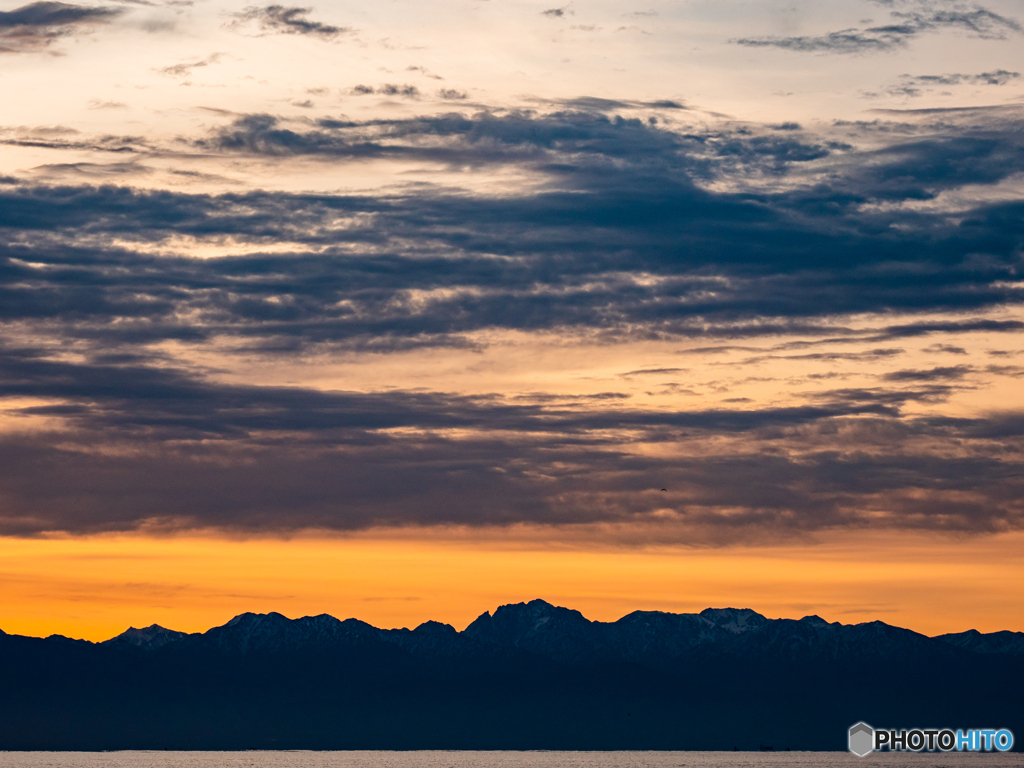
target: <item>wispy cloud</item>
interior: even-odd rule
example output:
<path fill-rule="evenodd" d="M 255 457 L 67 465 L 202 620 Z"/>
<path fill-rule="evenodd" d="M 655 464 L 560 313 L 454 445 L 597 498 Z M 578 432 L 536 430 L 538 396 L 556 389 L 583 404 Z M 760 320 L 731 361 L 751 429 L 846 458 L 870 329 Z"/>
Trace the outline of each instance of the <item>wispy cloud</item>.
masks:
<path fill-rule="evenodd" d="M 325 39 L 332 39 L 350 32 L 352 28 L 336 26 L 308 18 L 313 8 L 275 5 L 251 6 L 234 15 L 234 27 L 254 22 L 264 33 L 305 35 Z"/>
<path fill-rule="evenodd" d="M 939 75 L 902 75 L 895 84 L 889 86 L 880 93 L 865 93 L 870 97 L 877 97 L 882 95 L 915 98 L 933 92 L 937 88 L 947 88 L 961 85 L 982 86 L 1003 86 L 1019 78 L 1021 73 L 1000 69 L 974 74 L 951 73 Z"/>
<path fill-rule="evenodd" d="M 203 68 L 219 62 L 224 58 L 226 54 L 219 52 L 215 52 L 206 57 L 194 59 L 176 64 L 163 67 L 159 70 L 161 74 L 177 77 L 183 77 L 190 76 L 195 68 Z"/>
<path fill-rule="evenodd" d="M 421 93 L 417 86 L 410 84 L 389 84 L 374 86 L 362 84 L 357 85 L 352 88 L 352 94 L 357 96 L 372 95 L 378 95 L 416 99 L 420 97 Z M 457 94 L 457 91 L 447 91 L 443 90 L 439 93 L 446 93 Z M 458 96 L 448 96 L 447 98 L 458 98 Z"/>
<path fill-rule="evenodd" d="M 88 104 L 89 109 L 123 109 L 128 106 L 123 102 L 111 101 L 91 100 Z"/>
<path fill-rule="evenodd" d="M 108 6 L 86 6 L 57 2 L 34 2 L 9 11 L 0 11 L 0 53 L 21 53 L 35 51 L 46 48 L 59 39 L 74 35 L 77 31 L 96 24 L 107 23 L 123 13 L 123 8 Z"/>
<path fill-rule="evenodd" d="M 815 36 L 763 37 L 734 39 L 736 44 L 752 47 L 772 47 L 801 52 L 834 53 L 846 54 L 884 52 L 903 47 L 924 33 L 949 29 L 963 31 L 985 39 L 1004 39 L 1008 33 L 1020 33 L 1022 29 L 1019 21 L 979 7 L 970 10 L 954 9 L 932 9 L 921 11 L 892 11 L 890 24 L 846 29 Z"/>
<path fill-rule="evenodd" d="M 906 76 L 902 78 L 913 83 L 927 86 L 938 85 L 957 85 L 961 84 L 984 85 L 1004 85 L 1015 79 L 1020 77 L 1020 73 L 1000 69 L 976 74 L 955 74 Z"/>

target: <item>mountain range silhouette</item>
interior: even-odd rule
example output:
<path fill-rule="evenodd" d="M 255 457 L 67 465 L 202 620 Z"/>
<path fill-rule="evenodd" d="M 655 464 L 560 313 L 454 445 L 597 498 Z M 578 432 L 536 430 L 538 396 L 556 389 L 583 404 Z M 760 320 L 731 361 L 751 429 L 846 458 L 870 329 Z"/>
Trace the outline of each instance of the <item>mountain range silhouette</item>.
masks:
<path fill-rule="evenodd" d="M 849 626 L 810 615 L 799 620 L 769 619 L 749 609 L 708 609 L 696 615 L 639 610 L 613 622 L 590 621 L 577 611 L 534 600 L 484 613 L 461 632 L 433 620 L 410 629 L 379 629 L 356 619 L 339 620 L 326 614 L 290 620 L 279 613 L 246 613 L 203 633 L 188 634 L 154 625 L 96 643 L 54 635 L 46 639 L 0 634 L 0 749 L 417 749 L 757 749 L 762 743 L 795 749 L 845 749 L 847 727 L 862 719 L 877 727 L 1006 727 L 1024 734 L 1024 710 L 1018 703 L 1024 677 L 1024 632 L 965 632 L 931 637 L 876 621 Z"/>

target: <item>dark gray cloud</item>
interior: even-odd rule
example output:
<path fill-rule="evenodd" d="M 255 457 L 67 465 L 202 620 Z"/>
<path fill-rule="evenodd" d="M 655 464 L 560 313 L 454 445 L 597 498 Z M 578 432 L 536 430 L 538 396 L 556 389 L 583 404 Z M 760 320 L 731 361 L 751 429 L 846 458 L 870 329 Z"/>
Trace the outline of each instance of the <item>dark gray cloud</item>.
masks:
<path fill-rule="evenodd" d="M 1004 39 L 1010 33 L 1020 33 L 1022 29 L 1019 21 L 977 6 L 968 10 L 957 8 L 935 8 L 918 11 L 892 11 L 890 24 L 842 30 L 817 36 L 764 37 L 735 39 L 734 43 L 750 47 L 772 47 L 802 52 L 853 54 L 883 52 L 903 47 L 911 40 L 925 33 L 947 29 L 963 31 L 985 39 Z"/>
<path fill-rule="evenodd" d="M 627 174 L 638 180 L 639 172 L 658 175 L 657 183 L 691 184 L 693 176 L 708 179 L 731 172 L 748 176 L 781 175 L 795 164 L 813 162 L 853 149 L 848 145 L 793 133 L 768 130 L 755 132 L 747 128 L 684 134 L 660 129 L 655 116 L 644 119 L 604 113 L 612 107 L 602 103 L 600 111 L 582 108 L 541 114 L 530 110 L 459 112 L 396 120 L 356 121 L 326 118 L 314 122 L 284 119 L 268 114 L 246 115 L 192 144 L 199 149 L 216 149 L 270 156 L 308 155 L 331 160 L 386 157 L 447 163 L 460 167 L 500 164 L 527 164 L 538 174 L 597 181 L 596 172 L 605 175 L 618 163 L 620 179 Z M 352 90 L 356 94 L 419 95 L 415 86 L 358 86 Z"/>
<path fill-rule="evenodd" d="M 942 366 L 924 370 L 904 370 L 883 374 L 883 380 L 892 382 L 917 381 L 925 382 L 959 380 L 976 371 L 972 366 L 964 365 L 956 366 Z"/>
<path fill-rule="evenodd" d="M 624 377 L 640 376 L 645 375 L 655 375 L 684 372 L 687 369 L 677 368 L 666 368 L 654 368 L 638 369 L 619 374 Z"/>
<path fill-rule="evenodd" d="M 586 110 L 540 115 L 525 110 L 493 114 L 485 111 L 470 115 L 457 112 L 409 119 L 361 122 L 327 119 L 319 120 L 312 129 L 306 124 L 287 123 L 272 115 L 246 115 L 208 139 L 195 142 L 201 148 L 212 147 L 272 155 L 319 155 L 331 157 L 384 156 L 469 163 L 504 163 L 543 158 L 541 153 L 559 153 L 550 160 L 564 159 L 558 156 L 579 151 L 597 157 L 614 155 L 636 160 L 641 152 L 660 155 L 663 160 L 677 153 L 677 161 L 686 161 L 685 148 L 698 146 L 695 141 L 664 131 L 652 130 L 649 124 L 638 119 L 612 118 Z M 796 141 L 759 139 L 764 144 L 750 154 L 771 163 L 784 162 L 785 156 L 820 156 L 821 148 L 816 144 L 803 145 Z M 354 87 L 357 94 L 416 96 L 419 92 L 414 85 L 389 85 L 374 87 L 362 85 Z M 738 149 L 724 145 L 720 154 L 735 155 Z"/>
<path fill-rule="evenodd" d="M 529 111 L 453 113 L 409 119 L 362 122 L 323 119 L 313 124 L 286 121 L 271 115 L 247 115 L 194 144 L 201 148 L 215 148 L 269 155 L 311 155 L 336 158 L 361 157 L 401 157 L 458 164 L 533 163 L 534 170 L 560 176 L 593 179 L 599 162 L 627 163 L 625 170 L 635 178 L 642 172 L 659 175 L 658 183 L 733 176 L 744 179 L 790 173 L 796 165 L 832 159 L 835 165 L 818 164 L 824 170 L 835 170 L 827 186 L 806 186 L 794 196 L 812 204 L 859 205 L 870 200 L 904 200 L 930 198 L 949 188 L 974 183 L 995 183 L 1024 170 L 1024 142 L 1020 138 L 1021 115 L 1009 111 L 997 125 L 964 128 L 947 126 L 944 132 L 932 131 L 928 137 L 898 142 L 871 152 L 854 152 L 850 145 L 806 135 L 793 124 L 780 131 L 776 125 L 760 132 L 746 128 L 680 133 L 663 129 L 654 121 L 605 114 L 613 107 L 601 104 L 600 111 L 578 109 L 542 114 Z M 380 89 L 357 85 L 356 93 L 417 94 L 413 86 L 390 86 Z"/>
<path fill-rule="evenodd" d="M 916 98 L 932 91 L 937 88 L 944 88 L 967 84 L 975 86 L 985 85 L 998 86 L 1004 85 L 1020 77 L 1020 73 L 999 69 L 976 74 L 965 74 L 957 73 L 937 75 L 902 75 L 896 83 L 886 88 L 880 93 L 869 93 L 864 95 L 875 97 L 882 95 L 897 96 Z"/>
<path fill-rule="evenodd" d="M 0 145 L 31 147 L 59 150 L 86 150 L 94 152 L 133 154 L 148 148 L 147 140 L 141 136 L 107 135 L 84 137 L 77 130 L 58 128 L 48 129 L 23 130 L 12 132 L 0 140 Z"/>
<path fill-rule="evenodd" d="M 332 39 L 352 31 L 347 27 L 340 27 L 307 18 L 313 9 L 308 7 L 282 6 L 277 4 L 264 6 L 250 6 L 234 16 L 234 24 L 238 25 L 255 22 L 263 32 L 282 34 L 296 34 L 327 39 Z"/>
<path fill-rule="evenodd" d="M 72 337 L 115 343 L 172 338 L 225 338 L 270 349 L 332 344 L 385 350 L 423 344 L 467 344 L 466 335 L 486 329 L 561 330 L 604 338 L 739 337 L 791 333 L 834 337 L 837 327 L 824 319 L 853 313 L 977 312 L 1020 301 L 1021 206 L 1017 201 L 985 204 L 956 212 L 901 210 L 891 204 L 932 198 L 961 185 L 995 183 L 1024 169 L 1020 139 L 1014 130 L 910 140 L 868 153 L 834 149 L 790 131 L 677 134 L 642 121 L 581 112 L 443 115 L 368 123 L 321 119 L 286 125 L 271 115 L 246 116 L 192 146 L 202 150 L 284 157 L 303 154 L 333 162 L 350 158 L 397 157 L 456 165 L 513 164 L 548 180 L 538 190 L 495 198 L 433 188 L 388 197 L 267 193 L 192 195 L 108 187 L 10 187 L 0 190 L 0 230 L 11 234 L 0 254 L 0 316 L 9 321 L 60 322 Z M 157 243 L 177 236 L 239 239 L 257 247 L 254 255 L 208 260 L 137 254 L 128 243 Z M 810 162 L 832 163 L 822 181 L 779 192 L 709 192 L 694 182 L 786 173 Z M 935 333 L 1020 329 L 1018 321 L 965 320 L 913 322 L 846 337 L 866 344 Z M 257 252 L 282 240 L 297 245 L 288 255 Z"/>
<path fill-rule="evenodd" d="M 644 535 L 694 543 L 727 543 L 755 538 L 784 538 L 837 527 L 891 527 L 973 532 L 1018 528 L 1023 522 L 1021 461 L 1011 448 L 1024 440 L 1024 418 L 1014 412 L 981 419 L 915 419 L 900 416 L 902 404 L 923 397 L 922 391 L 842 390 L 820 392 L 819 404 L 789 408 L 700 410 L 682 413 L 602 406 L 609 398 L 522 405 L 495 397 L 476 398 L 433 392 L 350 393 L 221 384 L 175 369 L 142 365 L 130 358 L 71 364 L 35 350 L 6 348 L 0 366 L 0 396 L 48 400 L 53 404 L 22 407 L 21 413 L 65 420 L 61 431 L 6 435 L 0 442 L 3 532 L 130 530 L 141 525 L 206 526 L 277 533 L 307 527 L 349 530 L 379 525 L 506 525 L 523 522 L 552 525 L 616 522 L 647 523 L 657 529 Z M 703 448 L 667 459 L 629 449 L 636 442 L 677 442 Z M 943 446 L 957 440 L 958 450 L 950 455 Z"/>
<path fill-rule="evenodd" d="M 987 365 L 984 370 L 988 373 L 996 375 L 1007 376 L 1015 378 L 1024 376 L 1024 367 L 1009 365 Z"/>
<path fill-rule="evenodd" d="M 388 96 L 399 96 L 407 98 L 418 98 L 420 94 L 419 89 L 414 85 L 405 84 L 401 85 L 391 84 L 385 84 L 378 87 L 376 93 Z"/>
<path fill-rule="evenodd" d="M 421 95 L 419 90 L 415 85 L 407 84 L 384 84 L 375 87 L 361 84 L 352 87 L 352 93 L 355 95 L 370 95 L 375 94 L 389 96 L 398 96 L 408 98 L 417 98 Z M 465 98 L 465 94 L 458 96 L 443 96 L 443 98 Z M 441 94 L 449 93 L 448 91 L 442 90 Z M 453 95 L 458 92 L 450 91 Z"/>
<path fill-rule="evenodd" d="M 107 6 L 86 6 L 57 2 L 34 2 L 9 11 L 0 11 L 0 53 L 15 53 L 28 52 L 44 48 L 61 38 L 72 35 L 80 28 L 108 22 L 124 12 L 122 8 Z"/>
<path fill-rule="evenodd" d="M 937 135 L 894 143 L 884 149 L 856 154 L 857 167 L 846 170 L 844 180 L 837 179 L 829 186 L 830 202 L 842 204 L 840 190 L 847 189 L 851 195 L 849 202 L 856 205 L 868 199 L 900 201 L 933 199 L 943 191 L 971 184 L 993 184 L 1008 178 L 1024 169 L 1024 142 L 1016 136 L 1020 123 L 1015 122 L 1005 131 L 952 131 L 946 136 Z M 815 200 L 815 190 L 807 190 L 808 200 Z"/>
<path fill-rule="evenodd" d="M 1024 330 L 1024 322 L 1016 321 L 981 320 L 959 321 L 919 322 L 914 323 L 893 325 L 870 337 L 870 341 L 877 341 L 924 336 L 936 333 L 968 333 L 973 332 L 1016 333 Z"/>
<path fill-rule="evenodd" d="M 662 99 L 651 101 L 647 101 L 624 99 L 611 99 L 602 97 L 586 96 L 558 99 L 533 99 L 534 103 L 542 104 L 555 108 L 592 112 L 605 113 L 636 109 L 679 110 L 685 110 L 690 109 L 680 101 L 669 99 Z"/>
<path fill-rule="evenodd" d="M 80 532 L 130 530 L 146 523 L 170 527 L 203 526 L 273 534 L 305 528 L 356 530 L 379 525 L 509 525 L 519 523 L 570 526 L 591 523 L 649 524 L 636 540 L 664 539 L 692 544 L 764 543 L 831 529 L 919 529 L 965 533 L 993 532 L 1021 527 L 1020 464 L 987 457 L 954 458 L 918 453 L 851 454 L 823 449 L 798 456 L 721 454 L 670 462 L 610 451 L 525 439 L 514 445 L 496 439 L 384 438 L 317 451 L 286 445 L 255 448 L 214 445 L 101 454 L 41 436 L 0 440 L 0 453 L 8 470 L 0 481 L 6 503 L 0 523 L 5 534 L 26 535 L 49 530 Z M 886 514 L 869 517 L 863 510 L 884 507 Z M 675 509 L 672 520 L 652 513 Z"/>
<path fill-rule="evenodd" d="M 976 85 L 1004 85 L 1012 80 L 1020 77 L 1020 73 L 1000 69 L 976 74 L 919 75 L 915 76 L 905 75 L 902 79 L 914 84 L 928 86 L 969 84 Z"/>
<path fill-rule="evenodd" d="M 900 356 L 906 352 L 901 348 L 885 348 L 883 349 L 872 349 L 859 352 L 841 352 L 831 351 L 827 352 L 807 353 L 795 355 L 779 355 L 771 354 L 748 358 L 744 363 L 751 363 L 769 360 L 796 360 L 819 361 L 875 361 Z"/>
<path fill-rule="evenodd" d="M 247 195 L 207 197 L 97 189 L 59 189 L 7 192 L 1 223 L 28 233 L 64 229 L 70 233 L 158 240 L 173 232 L 199 237 L 229 235 L 255 240 L 297 240 L 314 248 L 309 254 L 265 254 L 209 260 L 148 256 L 114 248 L 97 251 L 52 243 L 50 234 L 40 236 L 39 245 L 4 248 L 0 274 L 1 316 L 11 323 L 25 317 L 65 323 L 68 335 L 109 340 L 235 337 L 272 345 L 329 343 L 384 347 L 429 343 L 457 343 L 462 334 L 489 328 L 570 330 L 642 337 L 762 335 L 815 330 L 813 317 L 840 311 L 869 311 L 901 304 L 906 309 L 976 309 L 1014 299 L 1013 288 L 990 287 L 1011 268 L 988 265 L 919 284 L 909 266 L 906 274 L 861 275 L 861 262 L 787 275 L 787 250 L 779 247 L 771 264 L 746 251 L 770 218 L 729 226 L 729 207 L 720 208 L 721 224 L 704 217 L 688 226 L 676 220 L 666 232 L 655 218 L 645 236 L 640 219 L 634 248 L 626 248 L 633 225 L 624 222 L 619 231 L 587 221 L 586 201 L 555 194 L 526 205 L 450 198 L 386 202 L 356 198 Z M 732 276 L 709 297 L 706 261 L 672 261 L 673 232 L 689 230 L 717 251 L 716 270 Z M 777 220 L 776 225 L 792 242 L 841 249 L 846 258 L 866 260 L 867 240 L 835 241 Z M 940 332 L 936 325 L 893 328 L 881 335 L 886 339 Z M 647 269 L 660 277 L 654 284 L 640 284 L 622 274 L 625 269 Z M 340 258 L 330 243 L 366 250 L 361 259 Z M 716 209 L 696 195 L 688 202 L 709 217 Z M 527 241 L 517 243 L 510 230 L 531 227 Z M 563 236 L 574 217 L 576 237 L 566 246 Z M 391 242 L 419 237 L 394 254 Z M 786 322 L 765 323 L 765 316 L 793 318 Z M 896 239 L 891 260 L 907 245 Z M 611 201 L 598 198 L 607 217 Z M 793 323 L 800 314 L 811 322 Z M 504 254 L 498 262 L 488 252 Z"/>
<path fill-rule="evenodd" d="M 967 355 L 967 351 L 962 347 L 952 345 L 937 343 L 925 348 L 924 352 L 943 353 L 959 355 Z"/>

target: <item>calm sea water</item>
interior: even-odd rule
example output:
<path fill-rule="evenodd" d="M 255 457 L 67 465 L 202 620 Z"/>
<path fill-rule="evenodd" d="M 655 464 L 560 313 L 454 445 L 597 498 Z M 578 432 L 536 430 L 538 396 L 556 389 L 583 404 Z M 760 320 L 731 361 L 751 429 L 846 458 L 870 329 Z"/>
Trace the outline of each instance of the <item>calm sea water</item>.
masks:
<path fill-rule="evenodd" d="M 368 751 L 322 752 L 301 751 L 202 752 L 125 751 L 100 753 L 48 752 L 0 752 L 0 768 L 791 768 L 969 768 L 1024 768 L 1024 753 L 882 753 L 863 758 L 840 752 L 782 752 L 774 753 L 724 752 L 529 752 L 420 751 L 404 752 Z"/>

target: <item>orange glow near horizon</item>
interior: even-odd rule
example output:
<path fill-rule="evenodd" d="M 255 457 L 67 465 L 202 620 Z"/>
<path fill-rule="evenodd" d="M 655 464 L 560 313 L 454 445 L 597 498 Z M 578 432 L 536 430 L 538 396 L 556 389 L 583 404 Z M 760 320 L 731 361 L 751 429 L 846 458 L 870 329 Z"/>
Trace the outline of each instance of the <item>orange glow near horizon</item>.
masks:
<path fill-rule="evenodd" d="M 9 633 L 39 636 L 58 634 L 94 640 L 110 638 L 130 626 L 157 624 L 184 631 L 204 631 L 240 613 L 277 611 L 292 618 L 325 612 L 340 618 L 356 617 L 380 627 L 414 626 L 431 618 L 463 628 L 479 614 L 503 604 L 539 598 L 581 611 L 587 618 L 610 621 L 637 609 L 693 613 L 707 607 L 750 607 L 772 618 L 797 618 L 814 613 L 832 622 L 855 623 L 877 619 L 931 635 L 975 628 L 981 631 L 1024 630 L 1020 585 L 1024 580 L 1024 533 L 965 539 L 888 532 L 880 535 L 848 534 L 812 545 L 732 549 L 555 547 L 520 540 L 485 538 L 475 534 L 441 540 L 418 538 L 409 533 L 238 540 L 212 536 L 149 537 L 136 534 L 40 539 L 0 538 L 0 628 Z"/>

